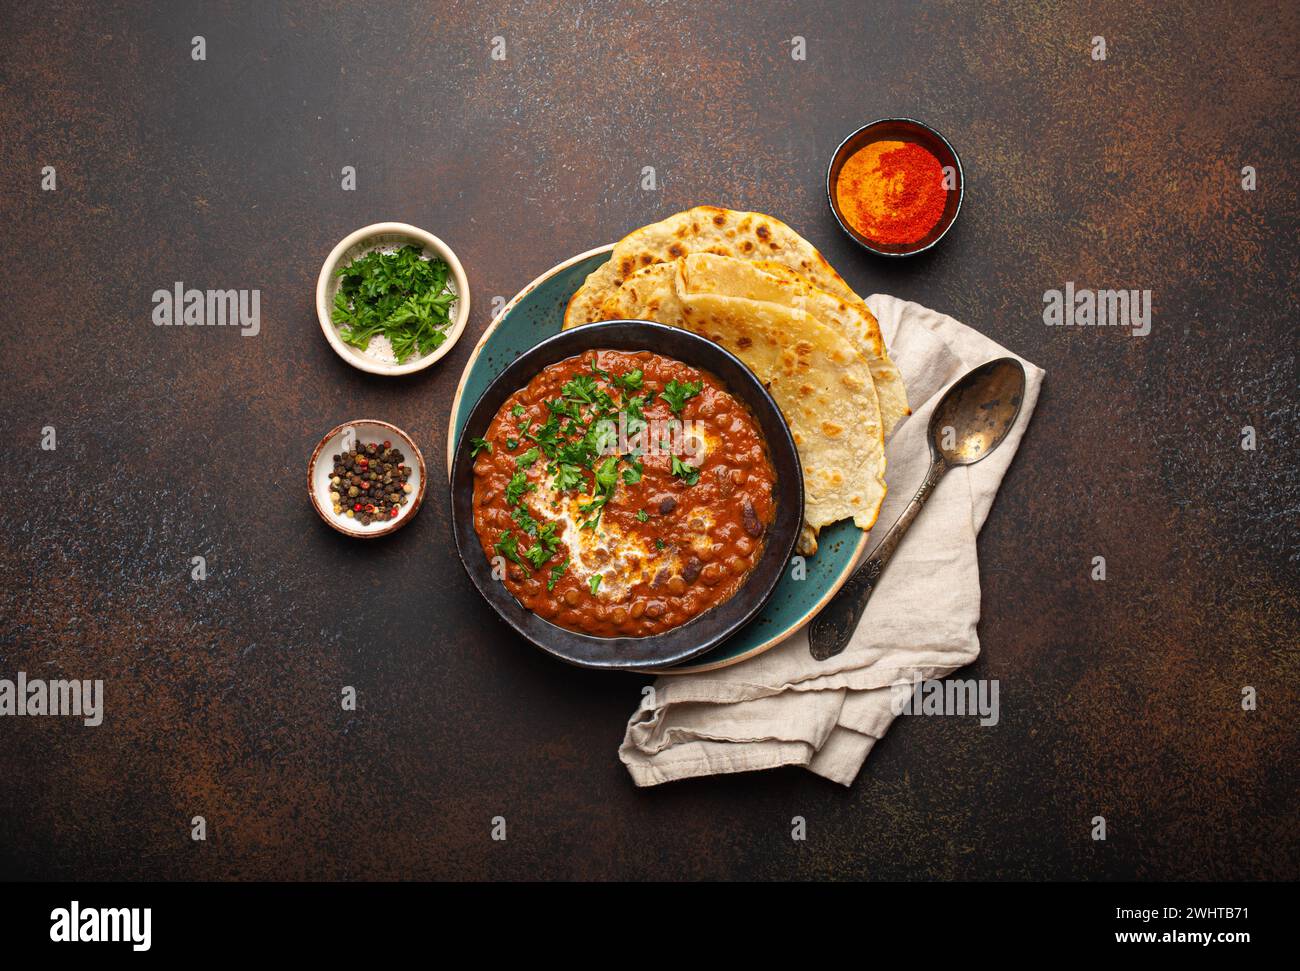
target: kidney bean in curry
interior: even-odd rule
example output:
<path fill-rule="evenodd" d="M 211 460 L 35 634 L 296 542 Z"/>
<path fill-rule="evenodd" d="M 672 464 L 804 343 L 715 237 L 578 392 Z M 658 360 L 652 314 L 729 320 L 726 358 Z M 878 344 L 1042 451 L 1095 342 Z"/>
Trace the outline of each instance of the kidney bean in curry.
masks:
<path fill-rule="evenodd" d="M 597 636 L 648 636 L 677 627 L 735 595 L 760 557 L 774 514 L 775 475 L 761 432 L 747 408 L 708 373 L 652 352 L 590 351 L 546 367 L 500 407 L 484 437 L 465 444 L 474 451 L 474 525 L 485 555 L 504 573 L 503 582 L 522 605 L 561 627 Z"/>

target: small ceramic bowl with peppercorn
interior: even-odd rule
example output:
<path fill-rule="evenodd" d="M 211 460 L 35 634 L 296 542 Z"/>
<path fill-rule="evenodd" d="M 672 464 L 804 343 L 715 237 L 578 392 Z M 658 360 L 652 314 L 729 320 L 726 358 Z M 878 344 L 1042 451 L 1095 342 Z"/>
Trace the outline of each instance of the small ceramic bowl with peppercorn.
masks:
<path fill-rule="evenodd" d="M 395 426 L 379 420 L 358 420 L 338 425 L 322 439 L 313 452 L 308 466 L 308 491 L 313 506 L 324 521 L 342 534 L 359 538 L 374 538 L 394 532 L 415 516 L 421 505 L 425 490 L 426 467 L 419 449 L 407 434 Z"/>
<path fill-rule="evenodd" d="M 455 253 L 438 237 L 406 223 L 386 222 L 366 226 L 348 235 L 335 246 L 322 266 L 316 288 L 316 306 L 320 326 L 331 347 L 347 363 L 369 373 L 390 376 L 409 374 L 427 368 L 449 352 L 463 331 L 469 314 L 470 296 L 466 275 Z"/>
<path fill-rule="evenodd" d="M 964 198 L 964 175 L 958 155 L 946 139 L 930 127 L 912 119 L 894 118 L 875 121 L 850 134 L 835 151 L 828 169 L 827 187 L 829 206 L 843 230 L 862 247 L 875 254 L 894 257 L 915 255 L 937 245 L 955 222 Z"/>

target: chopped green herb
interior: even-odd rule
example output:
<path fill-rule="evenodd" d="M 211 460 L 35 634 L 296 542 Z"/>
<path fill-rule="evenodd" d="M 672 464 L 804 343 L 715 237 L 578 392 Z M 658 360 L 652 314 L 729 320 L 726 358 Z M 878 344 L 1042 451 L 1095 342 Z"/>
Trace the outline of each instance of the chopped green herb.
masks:
<path fill-rule="evenodd" d="M 643 373 L 641 369 L 636 369 L 628 373 L 614 378 L 613 381 L 615 385 L 626 391 L 630 392 L 639 390 L 642 386 L 643 382 Z"/>
<path fill-rule="evenodd" d="M 381 334 L 387 338 L 398 363 L 403 363 L 413 355 L 424 356 L 445 342 L 451 321 L 450 308 L 456 297 L 449 285 L 449 268 L 441 258 L 424 259 L 420 247 L 409 244 L 394 252 L 373 251 L 358 257 L 337 271 L 340 281 L 331 316 L 345 342 L 364 351 L 374 336 Z"/>
<path fill-rule="evenodd" d="M 580 406 L 575 402 L 561 398 L 547 400 L 547 406 L 552 414 L 565 416 L 578 421 L 581 417 Z"/>
<path fill-rule="evenodd" d="M 517 418 L 522 416 L 525 412 L 525 408 L 520 404 L 517 404 L 511 408 L 511 412 L 512 416 Z"/>
<path fill-rule="evenodd" d="M 623 470 L 622 475 L 624 482 L 629 485 L 634 485 L 642 480 L 643 474 L 643 464 L 639 458 L 631 462 L 629 467 Z"/>
<path fill-rule="evenodd" d="M 519 555 L 517 546 L 518 542 L 510 530 L 504 530 L 499 538 L 498 542 L 494 545 L 494 549 L 503 556 L 521 566 L 524 565 Z"/>
<path fill-rule="evenodd" d="M 700 393 L 703 388 L 702 382 L 696 382 L 680 383 L 674 380 L 666 385 L 662 395 L 675 415 L 680 412 L 688 399 Z"/>
<path fill-rule="evenodd" d="M 545 423 L 539 426 L 535 434 L 530 434 L 529 437 L 540 446 L 548 458 L 554 458 L 558 447 L 560 433 L 558 416 L 552 414 Z"/>
<path fill-rule="evenodd" d="M 506 441 L 507 448 L 510 452 L 517 448 L 519 443 L 518 439 L 513 437 L 508 437 Z"/>
<path fill-rule="evenodd" d="M 522 500 L 523 495 L 536 489 L 536 485 L 528 482 L 524 472 L 520 471 L 515 473 L 507 486 L 506 493 L 506 501 L 510 506 L 518 505 Z"/>
<path fill-rule="evenodd" d="M 648 521 L 649 517 L 648 513 L 644 509 L 640 509 L 636 514 L 639 521 L 643 523 Z"/>
<path fill-rule="evenodd" d="M 595 595 L 602 581 L 602 574 L 593 574 L 589 580 L 589 586 L 592 594 Z"/>
<path fill-rule="evenodd" d="M 700 473 L 699 469 L 683 462 L 674 455 L 671 460 L 671 474 L 684 480 L 687 486 L 692 486 L 698 483 Z"/>
<path fill-rule="evenodd" d="M 610 455 L 595 472 L 595 480 L 598 489 L 608 492 L 612 491 L 617 482 L 617 468 L 618 458 Z"/>
<path fill-rule="evenodd" d="M 490 455 L 493 451 L 492 443 L 485 439 L 476 437 L 471 439 L 471 458 L 476 457 L 479 452 L 486 450 Z"/>
<path fill-rule="evenodd" d="M 539 448 L 533 447 L 516 457 L 516 466 L 521 469 L 530 467 L 537 461 L 540 456 Z"/>
<path fill-rule="evenodd" d="M 592 445 L 595 455 L 603 454 L 609 451 L 616 445 L 618 438 L 618 430 L 615 423 L 606 419 L 602 419 L 594 424 L 588 431 L 592 441 Z"/>
<path fill-rule="evenodd" d="M 594 405 L 599 388 L 594 377 L 589 375 L 579 374 L 563 385 L 560 391 L 565 398 Z"/>
<path fill-rule="evenodd" d="M 550 576 L 547 582 L 547 588 L 548 592 L 553 590 L 555 585 L 564 573 L 570 563 L 570 559 L 566 558 L 563 562 L 551 568 Z"/>
<path fill-rule="evenodd" d="M 655 543 L 657 550 L 662 550 L 666 547 L 664 541 L 660 538 L 656 538 Z"/>
<path fill-rule="evenodd" d="M 536 521 L 524 506 L 520 505 L 513 510 L 512 515 L 513 520 L 519 525 L 522 530 L 530 535 L 535 535 L 538 527 Z"/>
<path fill-rule="evenodd" d="M 558 464 L 556 474 L 552 484 L 555 491 L 569 491 L 579 487 L 584 483 L 580 467 L 572 464 L 562 462 Z"/>

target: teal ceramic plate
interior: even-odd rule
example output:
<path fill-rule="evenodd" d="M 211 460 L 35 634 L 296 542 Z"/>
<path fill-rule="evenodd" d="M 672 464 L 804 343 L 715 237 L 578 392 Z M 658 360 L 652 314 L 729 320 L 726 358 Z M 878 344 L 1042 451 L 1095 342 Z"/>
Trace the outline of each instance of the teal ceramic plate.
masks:
<path fill-rule="evenodd" d="M 496 375 L 518 356 L 545 338 L 559 332 L 569 299 L 589 274 L 608 259 L 612 244 L 575 256 L 544 273 L 511 300 L 486 330 L 465 366 L 452 406 L 448 437 L 448 470 L 452 470 L 454 451 L 472 407 Z M 847 578 L 867 542 L 867 534 L 846 520 L 820 531 L 818 552 L 810 558 L 793 558 L 767 606 L 758 617 L 724 643 L 687 664 L 654 672 L 666 674 L 701 672 L 729 666 L 766 651 L 798 631 L 823 607 Z"/>

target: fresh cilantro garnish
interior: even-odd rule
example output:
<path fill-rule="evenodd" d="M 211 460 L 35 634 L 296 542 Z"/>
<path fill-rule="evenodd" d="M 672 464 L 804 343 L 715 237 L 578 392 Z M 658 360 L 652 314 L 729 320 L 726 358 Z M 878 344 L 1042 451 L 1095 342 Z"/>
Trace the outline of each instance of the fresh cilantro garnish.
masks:
<path fill-rule="evenodd" d="M 599 375 L 607 379 L 610 377 L 609 372 L 598 367 L 596 362 L 596 358 L 594 356 L 590 362 L 590 369 L 592 374 Z"/>
<path fill-rule="evenodd" d="M 595 487 L 593 497 L 589 502 L 579 504 L 579 512 L 586 514 L 596 513 L 594 517 L 587 519 L 580 528 L 594 530 L 599 524 L 603 513 L 603 509 L 612 496 L 617 483 L 617 457 L 609 456 L 594 472 Z"/>
<path fill-rule="evenodd" d="M 535 535 L 538 527 L 536 521 L 524 506 L 520 505 L 513 510 L 512 517 L 522 530 L 530 535 Z"/>
<path fill-rule="evenodd" d="M 541 526 L 536 532 L 536 542 L 522 554 L 532 565 L 534 569 L 540 569 L 545 562 L 553 555 L 558 547 L 559 539 L 555 536 L 557 525 L 552 522 Z"/>
<path fill-rule="evenodd" d="M 565 442 L 557 448 L 555 457 L 560 462 L 585 468 L 590 466 L 598 451 L 596 445 L 596 433 L 594 429 L 588 429 L 582 438 Z"/>
<path fill-rule="evenodd" d="M 643 523 L 648 521 L 649 517 L 648 513 L 644 509 L 640 509 L 636 515 L 638 520 Z"/>
<path fill-rule="evenodd" d="M 557 522 L 549 522 L 538 529 L 537 533 L 538 541 L 545 544 L 553 552 L 558 545 L 560 539 L 555 535 L 558 528 Z"/>
<path fill-rule="evenodd" d="M 569 491 L 579 487 L 583 484 L 583 478 L 581 470 L 578 466 L 562 462 L 558 464 L 552 486 L 557 491 Z"/>
<path fill-rule="evenodd" d="M 512 437 L 508 437 L 506 440 L 507 450 L 512 451 L 517 447 L 519 443 L 517 438 Z"/>
<path fill-rule="evenodd" d="M 493 451 L 492 443 L 483 438 L 471 437 L 471 458 L 476 457 L 479 452 L 486 450 L 490 455 Z"/>
<path fill-rule="evenodd" d="M 506 490 L 506 500 L 508 505 L 518 505 L 522 500 L 523 495 L 536 489 L 536 485 L 528 482 L 524 472 L 518 470 L 508 484 Z"/>
<path fill-rule="evenodd" d="M 595 480 L 598 489 L 605 492 L 612 492 L 617 482 L 617 457 L 610 456 L 598 467 L 595 473 Z"/>
<path fill-rule="evenodd" d="M 594 404 L 599 390 L 596 380 L 592 375 L 578 374 L 562 386 L 561 391 L 564 398 L 589 404 Z"/>
<path fill-rule="evenodd" d="M 589 580 L 589 585 L 591 593 L 595 596 L 602 580 L 602 574 L 593 574 Z"/>
<path fill-rule="evenodd" d="M 500 536 L 498 542 L 494 545 L 494 549 L 506 558 L 522 566 L 524 565 L 518 553 L 518 541 L 510 530 L 504 530 Z"/>
<path fill-rule="evenodd" d="M 595 455 L 605 454 L 615 446 L 618 440 L 618 429 L 615 423 L 606 419 L 602 419 L 588 428 L 588 434 L 591 439 Z"/>
<path fill-rule="evenodd" d="M 624 469 L 622 475 L 624 482 L 629 485 L 633 485 L 641 481 L 643 474 L 643 464 L 640 459 L 636 459 L 630 463 L 629 467 Z"/>
<path fill-rule="evenodd" d="M 518 418 L 525 414 L 525 408 L 521 404 L 517 404 L 511 408 L 511 412 L 512 416 Z"/>
<path fill-rule="evenodd" d="M 551 568 L 550 576 L 547 582 L 547 588 L 548 592 L 553 590 L 556 583 L 564 573 L 570 563 L 570 559 L 566 558 L 563 562 Z"/>
<path fill-rule="evenodd" d="M 581 417 L 580 406 L 574 401 L 570 401 L 563 398 L 556 398 L 547 401 L 547 406 L 552 414 L 565 416 L 578 421 Z"/>
<path fill-rule="evenodd" d="M 628 392 L 633 392 L 638 390 L 642 387 L 643 381 L 643 373 L 641 369 L 636 369 L 628 373 L 614 378 L 613 383 L 617 386 Z"/>
<path fill-rule="evenodd" d="M 558 447 L 560 433 L 558 416 L 551 414 L 545 423 L 539 426 L 535 434 L 530 433 L 528 437 L 539 445 L 548 458 L 554 458 Z"/>
<path fill-rule="evenodd" d="M 660 538 L 656 538 L 655 543 L 657 550 L 662 550 L 666 547 L 664 541 Z"/>
<path fill-rule="evenodd" d="M 674 455 L 671 460 L 671 474 L 681 478 L 689 487 L 694 485 L 699 481 L 700 469 L 683 462 Z"/>
<path fill-rule="evenodd" d="M 664 387 L 663 396 L 674 414 L 679 413 L 688 399 L 700 393 L 703 387 L 702 382 L 696 382 L 680 383 L 673 379 Z"/>
<path fill-rule="evenodd" d="M 522 469 L 530 467 L 539 459 L 540 453 L 538 448 L 533 447 L 516 457 L 516 464 L 518 468 Z"/>
<path fill-rule="evenodd" d="M 441 258 L 423 259 L 421 247 L 407 245 L 392 253 L 373 251 L 358 257 L 337 271 L 340 281 L 331 316 L 345 342 L 364 350 L 375 335 L 381 334 L 387 338 L 398 363 L 403 363 L 413 355 L 426 355 L 445 342 L 451 321 L 450 308 L 457 295 L 449 287 L 449 268 Z"/>
<path fill-rule="evenodd" d="M 627 436 L 632 439 L 647 427 L 642 408 L 644 398 L 638 396 L 625 399 L 623 406 L 623 417 Z"/>

